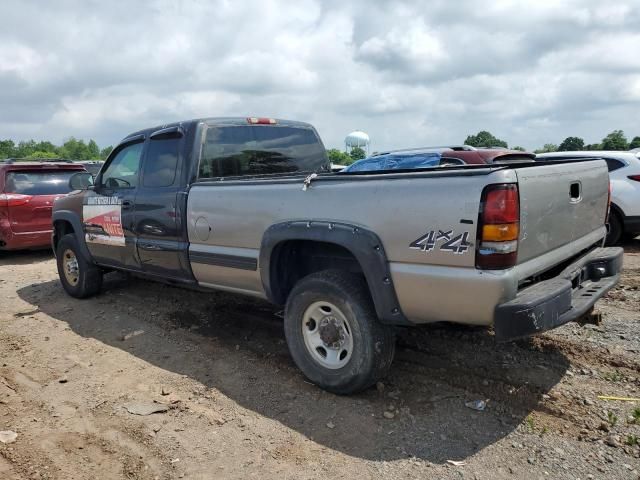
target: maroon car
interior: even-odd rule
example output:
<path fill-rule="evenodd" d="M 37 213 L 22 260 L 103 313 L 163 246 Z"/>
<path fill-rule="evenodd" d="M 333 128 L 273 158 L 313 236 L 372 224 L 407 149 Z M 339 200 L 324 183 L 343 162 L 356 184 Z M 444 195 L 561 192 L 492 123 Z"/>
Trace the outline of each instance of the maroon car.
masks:
<path fill-rule="evenodd" d="M 60 162 L 15 162 L 11 160 L 0 161 L 0 250 L 13 250 L 50 247 L 52 227 L 51 216 L 53 203 L 56 199 L 70 192 L 69 179 L 75 173 L 86 171 L 84 167 L 79 164 Z"/>
<path fill-rule="evenodd" d="M 480 164 L 484 163 L 489 164 L 506 162 L 527 161 L 531 161 L 535 159 L 535 154 L 528 152 L 497 147 L 493 148 L 477 148 L 465 146 L 461 147 L 453 147 L 446 151 L 446 156 L 459 159 L 468 164 Z"/>
<path fill-rule="evenodd" d="M 523 162 L 532 162 L 535 158 L 534 154 L 517 150 L 511 150 L 503 148 L 477 148 L 466 145 L 456 146 L 426 147 L 377 152 L 366 158 L 358 161 L 341 170 L 342 173 L 363 172 L 382 170 L 407 170 L 440 167 L 453 167 L 461 165 L 478 165 Z"/>

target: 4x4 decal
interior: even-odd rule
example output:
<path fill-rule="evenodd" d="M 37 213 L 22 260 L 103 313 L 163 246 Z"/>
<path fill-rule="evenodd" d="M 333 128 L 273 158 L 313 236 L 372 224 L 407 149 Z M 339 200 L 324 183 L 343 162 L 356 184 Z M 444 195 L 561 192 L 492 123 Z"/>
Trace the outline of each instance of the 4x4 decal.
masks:
<path fill-rule="evenodd" d="M 453 230 L 432 230 L 409 244 L 410 248 L 420 250 L 426 252 L 432 251 L 436 249 L 443 251 L 449 251 L 455 254 L 463 254 L 468 251 L 472 244 L 469 241 L 469 232 L 467 231 L 454 236 Z"/>

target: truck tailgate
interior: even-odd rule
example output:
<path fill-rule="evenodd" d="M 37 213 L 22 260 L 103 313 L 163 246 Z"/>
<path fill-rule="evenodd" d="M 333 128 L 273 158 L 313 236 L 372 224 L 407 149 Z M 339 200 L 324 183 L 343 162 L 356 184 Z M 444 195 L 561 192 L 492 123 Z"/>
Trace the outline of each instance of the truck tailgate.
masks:
<path fill-rule="evenodd" d="M 518 263 L 522 263 L 581 238 L 601 228 L 605 222 L 609 183 L 608 168 L 603 160 L 587 161 L 516 168 L 520 198 L 520 232 L 518 254 Z"/>

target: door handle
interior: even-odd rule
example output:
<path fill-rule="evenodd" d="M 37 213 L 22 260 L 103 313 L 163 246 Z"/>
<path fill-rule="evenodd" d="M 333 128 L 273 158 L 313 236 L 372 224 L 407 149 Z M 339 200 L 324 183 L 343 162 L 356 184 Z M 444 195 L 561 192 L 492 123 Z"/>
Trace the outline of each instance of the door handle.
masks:
<path fill-rule="evenodd" d="M 140 249 L 150 251 L 163 251 L 164 249 L 160 246 L 148 243 L 139 243 L 138 245 Z"/>
<path fill-rule="evenodd" d="M 571 203 L 578 203 L 582 198 L 582 189 L 581 182 L 577 181 L 570 184 L 570 199 Z"/>
<path fill-rule="evenodd" d="M 128 200 L 124 200 L 123 202 L 122 200 L 122 209 L 129 209 L 131 208 L 133 204 L 132 202 Z"/>

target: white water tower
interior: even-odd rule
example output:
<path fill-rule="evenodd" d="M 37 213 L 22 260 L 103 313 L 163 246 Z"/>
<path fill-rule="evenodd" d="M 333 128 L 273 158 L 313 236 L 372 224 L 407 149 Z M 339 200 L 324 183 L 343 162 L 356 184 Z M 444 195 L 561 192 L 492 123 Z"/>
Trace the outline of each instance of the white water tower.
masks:
<path fill-rule="evenodd" d="M 370 138 L 368 134 L 364 132 L 360 131 L 354 131 L 346 136 L 345 141 L 345 150 L 349 153 L 353 148 L 358 147 L 364 150 L 368 156 L 369 152 Z"/>

